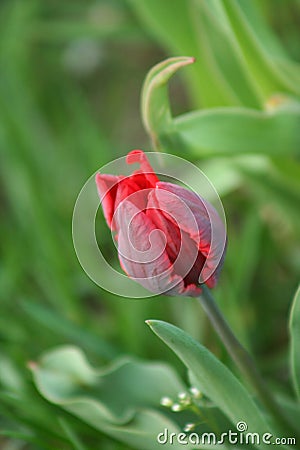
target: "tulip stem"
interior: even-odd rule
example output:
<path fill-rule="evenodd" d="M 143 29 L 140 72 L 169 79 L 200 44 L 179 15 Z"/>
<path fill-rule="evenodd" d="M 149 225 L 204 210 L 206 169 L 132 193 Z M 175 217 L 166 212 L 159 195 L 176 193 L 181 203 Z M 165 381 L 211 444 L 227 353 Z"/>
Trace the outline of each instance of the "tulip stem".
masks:
<path fill-rule="evenodd" d="M 224 344 L 228 352 L 242 374 L 243 374 L 255 391 L 259 398 L 266 408 L 272 415 L 276 422 L 285 433 L 289 431 L 295 434 L 295 431 L 271 393 L 257 369 L 253 359 L 248 352 L 242 345 L 234 334 L 228 323 L 225 319 L 209 289 L 204 284 L 202 286 L 201 284 L 202 294 L 199 298 L 201 304 L 213 326 Z"/>

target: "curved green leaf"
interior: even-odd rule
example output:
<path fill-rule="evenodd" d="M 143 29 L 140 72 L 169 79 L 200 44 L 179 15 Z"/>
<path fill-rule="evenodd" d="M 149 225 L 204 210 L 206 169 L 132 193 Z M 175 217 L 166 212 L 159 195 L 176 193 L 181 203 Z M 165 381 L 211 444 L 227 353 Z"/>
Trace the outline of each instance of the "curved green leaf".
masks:
<path fill-rule="evenodd" d="M 289 329 L 290 327 L 291 350 L 291 370 L 294 387 L 297 395 L 300 400 L 300 285 L 294 297 L 290 317 Z"/>
<path fill-rule="evenodd" d="M 247 61 L 250 70 L 258 81 L 260 85 L 263 89 L 266 97 L 272 95 L 272 93 L 280 91 L 290 92 L 299 95 L 300 93 L 300 89 L 299 84 L 294 83 L 280 71 L 279 67 L 270 58 L 268 52 L 266 52 L 256 35 L 249 25 L 248 19 L 240 5 L 241 2 L 234 0 L 222 0 L 222 3 L 226 11 L 230 21 L 231 27 L 235 34 L 236 39 L 240 46 Z"/>
<path fill-rule="evenodd" d="M 178 57 L 176 58 L 169 58 L 154 66 L 149 72 L 145 80 L 142 91 L 142 97 L 141 104 L 143 124 L 146 130 L 152 138 L 155 145 L 158 146 L 157 133 L 162 129 L 164 129 L 170 126 L 172 118 L 169 103 L 167 82 L 174 73 L 181 68 L 194 62 L 194 58 L 190 57 Z"/>
<path fill-rule="evenodd" d="M 245 388 L 233 374 L 213 355 L 205 348 L 182 330 L 168 323 L 156 320 L 149 320 L 147 323 L 158 337 L 164 341 L 177 355 L 192 373 L 194 378 L 197 382 L 200 389 L 206 395 L 215 403 L 234 424 L 237 424 L 241 419 L 247 423 L 249 432 L 264 433 L 270 431 L 270 427 L 266 422 L 262 414 Z M 267 448 L 261 444 L 260 448 Z"/>
<path fill-rule="evenodd" d="M 171 432 L 179 433 L 180 429 L 178 425 L 161 412 L 160 401 L 163 396 L 177 397 L 178 393 L 185 390 L 185 387 L 171 368 L 165 364 L 159 363 L 145 363 L 123 359 L 116 362 L 104 370 L 95 370 L 90 366 L 82 352 L 77 347 L 62 347 L 45 354 L 38 363 L 32 363 L 31 368 L 36 386 L 40 393 L 49 401 L 57 405 L 76 416 L 91 426 L 135 448 L 149 450 L 161 448 L 161 444 L 156 441 L 157 435 L 166 428 Z M 180 450 L 180 445 L 166 444 L 164 448 Z"/>

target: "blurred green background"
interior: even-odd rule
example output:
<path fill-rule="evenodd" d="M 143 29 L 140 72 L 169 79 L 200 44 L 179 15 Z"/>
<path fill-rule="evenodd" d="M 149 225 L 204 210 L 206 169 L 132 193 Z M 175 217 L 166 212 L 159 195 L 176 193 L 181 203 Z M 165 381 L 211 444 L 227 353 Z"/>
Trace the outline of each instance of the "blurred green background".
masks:
<path fill-rule="evenodd" d="M 58 345 L 73 344 L 82 348 L 94 366 L 100 367 L 120 355 L 129 354 L 148 359 L 169 360 L 185 378 L 185 371 L 177 360 L 147 329 L 143 321 L 149 318 L 164 319 L 180 326 L 202 342 L 224 361 L 230 364 L 222 346 L 203 316 L 198 304 L 192 299 L 157 298 L 135 301 L 115 297 L 96 286 L 86 275 L 78 263 L 72 243 L 71 226 L 73 208 L 77 196 L 86 179 L 105 163 L 135 148 L 151 150 L 150 142 L 143 128 L 140 112 L 140 94 L 143 81 L 149 69 L 164 58 L 180 54 L 176 47 L 176 28 L 168 40 L 157 29 L 153 18 L 145 20 L 138 2 L 121 0 L 64 0 L 2 0 L 0 6 L 0 198 L 1 204 L 0 329 L 0 427 L 3 431 L 0 446 L 3 450 L 47 448 L 58 449 L 77 448 L 59 420 L 65 417 L 88 449 L 125 450 L 123 446 L 46 402 L 35 389 L 27 365 L 43 352 Z M 299 160 L 290 155 L 269 157 L 233 160 L 213 155 L 209 158 L 178 148 L 177 154 L 197 164 L 216 184 L 226 212 L 228 228 L 228 252 L 220 282 L 215 293 L 220 305 L 235 331 L 250 351 L 254 353 L 261 371 L 284 391 L 289 392 L 287 365 L 287 318 L 291 299 L 299 281 L 300 259 L 299 229 L 300 171 Z M 300 2 L 296 0 L 263 0 L 253 2 L 280 40 L 283 47 L 296 64 L 300 63 Z M 169 86 L 174 115 L 204 106 L 201 96 L 189 78 L 176 75 Z M 102 222 L 104 248 L 111 249 L 110 235 Z M 167 21 L 167 7 L 160 17 Z"/>

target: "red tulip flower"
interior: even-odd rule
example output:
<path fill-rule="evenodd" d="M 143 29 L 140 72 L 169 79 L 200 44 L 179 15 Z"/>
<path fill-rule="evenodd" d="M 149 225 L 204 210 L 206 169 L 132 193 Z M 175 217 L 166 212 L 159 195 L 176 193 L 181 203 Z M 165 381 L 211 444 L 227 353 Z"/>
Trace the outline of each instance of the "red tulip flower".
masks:
<path fill-rule="evenodd" d="M 159 294 L 197 296 L 201 293 L 201 285 L 204 281 L 210 289 L 216 285 L 224 254 L 225 240 L 225 228 L 215 208 L 194 192 L 175 184 L 160 181 L 149 163 L 145 154 L 140 150 L 135 150 L 127 154 L 127 164 L 139 163 L 141 168 L 128 177 L 97 173 L 95 178 L 106 221 L 111 230 L 116 232 L 119 260 L 124 271 L 130 277 L 152 292 Z"/>

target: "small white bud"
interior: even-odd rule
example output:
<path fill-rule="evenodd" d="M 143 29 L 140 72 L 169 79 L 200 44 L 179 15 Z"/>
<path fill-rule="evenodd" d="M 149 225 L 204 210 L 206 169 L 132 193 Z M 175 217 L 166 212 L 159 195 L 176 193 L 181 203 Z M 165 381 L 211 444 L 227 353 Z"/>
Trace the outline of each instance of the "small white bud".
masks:
<path fill-rule="evenodd" d="M 164 397 L 160 400 L 160 404 L 163 406 L 167 407 L 171 407 L 173 404 L 173 402 L 171 398 L 167 397 Z"/>
<path fill-rule="evenodd" d="M 189 432 L 193 430 L 195 428 L 195 424 L 193 423 L 187 423 L 184 428 L 184 429 L 185 432 Z"/>
<path fill-rule="evenodd" d="M 188 397 L 186 392 L 180 392 L 178 395 L 178 399 L 181 400 L 186 400 L 187 398 Z"/>
<path fill-rule="evenodd" d="M 191 393 L 194 398 L 198 399 L 202 397 L 202 394 L 199 389 L 195 387 L 191 387 L 190 390 Z"/>
<path fill-rule="evenodd" d="M 191 405 L 191 398 L 187 393 L 183 392 L 182 392 L 178 394 L 178 397 L 180 405 L 182 405 L 182 407 L 189 407 L 187 406 Z"/>
<path fill-rule="evenodd" d="M 171 408 L 173 410 L 171 411 L 177 412 L 182 410 L 182 408 L 180 404 L 176 403 L 174 404 L 173 404 Z"/>

